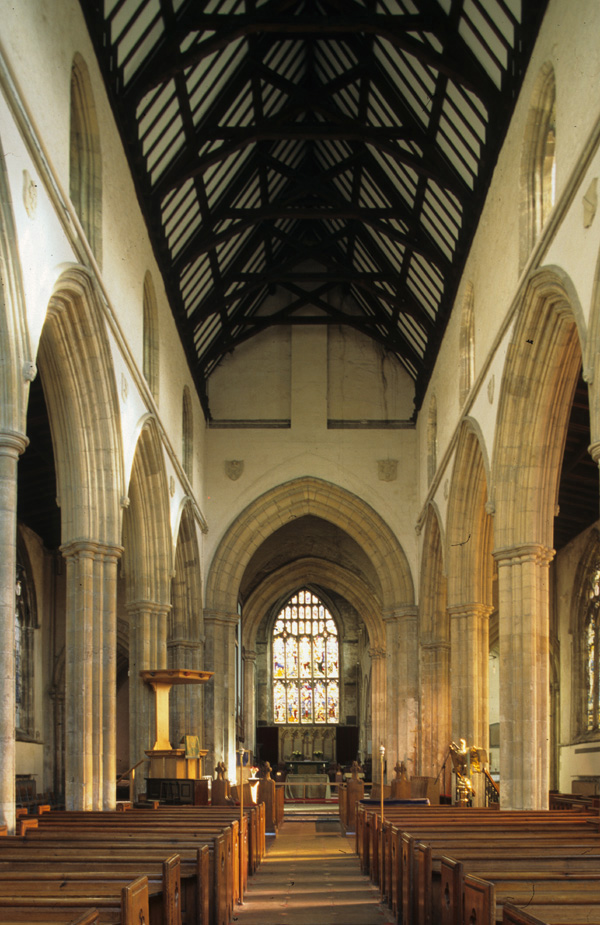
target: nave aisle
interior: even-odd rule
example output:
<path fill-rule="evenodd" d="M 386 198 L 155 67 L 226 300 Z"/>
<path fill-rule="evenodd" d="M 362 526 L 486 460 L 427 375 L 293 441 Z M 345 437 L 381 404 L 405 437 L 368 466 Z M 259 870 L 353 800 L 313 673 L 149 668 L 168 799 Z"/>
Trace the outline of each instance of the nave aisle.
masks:
<path fill-rule="evenodd" d="M 251 878 L 243 905 L 235 908 L 232 921 L 238 925 L 315 925 L 387 925 L 394 921 L 390 912 L 379 903 L 379 892 L 360 871 L 357 857 L 354 851 L 354 836 L 343 835 L 336 817 L 313 821 L 292 821 L 288 816 L 256 875 Z"/>

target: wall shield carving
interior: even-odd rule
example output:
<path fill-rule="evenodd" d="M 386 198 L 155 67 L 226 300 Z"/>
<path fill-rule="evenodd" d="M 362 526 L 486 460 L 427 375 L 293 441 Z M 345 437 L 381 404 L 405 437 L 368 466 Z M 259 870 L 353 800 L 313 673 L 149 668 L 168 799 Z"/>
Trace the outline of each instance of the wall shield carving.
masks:
<path fill-rule="evenodd" d="M 240 478 L 244 470 L 244 460 L 227 460 L 224 465 L 225 467 L 225 472 L 228 478 L 234 481 Z"/>
<path fill-rule="evenodd" d="M 378 460 L 378 476 L 379 480 L 390 482 L 397 479 L 397 473 L 398 459 L 385 459 L 383 460 Z"/>

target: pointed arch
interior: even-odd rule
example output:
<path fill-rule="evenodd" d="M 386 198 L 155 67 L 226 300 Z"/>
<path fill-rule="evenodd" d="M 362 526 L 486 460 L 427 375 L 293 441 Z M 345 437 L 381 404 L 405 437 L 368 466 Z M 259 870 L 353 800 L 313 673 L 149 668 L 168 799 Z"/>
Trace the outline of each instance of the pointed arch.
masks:
<path fill-rule="evenodd" d="M 2 359 L 0 366 L 0 430 L 24 434 L 29 381 L 35 376 L 35 367 L 32 361 L 26 322 L 21 269 L 17 246 L 17 238 L 14 220 L 10 187 L 5 167 L 6 161 L 0 139 L 0 355 Z"/>
<path fill-rule="evenodd" d="M 465 603 L 492 604 L 493 547 L 493 523 L 491 515 L 487 513 L 489 473 L 478 435 L 470 421 L 465 421 L 461 428 L 451 483 L 448 507 L 447 541 L 448 545 L 448 602 L 450 606 Z"/>
<path fill-rule="evenodd" d="M 550 565 L 554 552 L 552 545 L 562 458 L 573 397 L 581 367 L 581 352 L 573 306 L 569 298 L 569 283 L 551 270 L 541 270 L 530 279 L 507 352 L 499 402 L 494 451 L 494 477 L 496 508 L 494 528 L 498 579 L 500 664 L 500 742 L 501 806 L 506 809 L 542 809 L 548 806 L 551 737 L 550 700 Z"/>
<path fill-rule="evenodd" d="M 158 313 L 154 284 L 150 272 L 146 272 L 143 287 L 143 358 L 142 363 L 143 373 L 152 395 L 157 404 L 159 399 L 159 346 Z"/>
<path fill-rule="evenodd" d="M 520 267 L 523 268 L 554 204 L 555 199 L 556 169 L 555 151 L 556 141 L 556 85 L 554 67 L 547 61 L 539 71 L 533 93 L 526 125 L 521 162 L 520 189 Z"/>
<path fill-rule="evenodd" d="M 169 605 L 173 553 L 172 548 L 168 486 L 162 446 L 154 418 L 149 418 L 141 431 L 135 453 L 129 489 L 130 504 L 124 515 L 123 536 L 124 551 L 123 560 L 123 575 L 126 581 L 128 602 L 145 601 L 160 605 Z"/>
<path fill-rule="evenodd" d="M 88 68 L 82 56 L 76 53 L 73 60 L 71 72 L 69 194 L 98 265 L 102 263 L 102 162 L 100 132 Z"/>
<path fill-rule="evenodd" d="M 471 423 L 466 420 L 461 428 L 450 490 L 448 518 L 448 604 L 451 626 L 451 660 L 452 740 L 457 741 L 462 737 L 487 751 L 489 735 L 489 620 L 493 610 L 492 587 L 494 569 L 493 550 L 493 518 L 487 511 L 488 485 L 484 456 L 478 437 Z M 477 805 L 484 805 L 484 795 L 481 791 L 475 797 Z"/>
<path fill-rule="evenodd" d="M 121 530 L 121 498 L 123 494 L 123 460 L 118 402 L 113 365 L 102 313 L 88 275 L 82 268 L 74 267 L 62 273 L 51 297 L 38 351 L 38 363 L 49 415 L 55 457 L 57 486 L 61 511 L 62 544 L 84 537 L 109 545 L 119 545 Z"/>
<path fill-rule="evenodd" d="M 366 626 L 371 647 L 381 647 L 385 645 L 385 628 L 381 619 L 381 605 L 371 587 L 355 573 L 331 561 L 307 557 L 300 559 L 270 574 L 268 581 L 262 582 L 252 593 L 244 604 L 242 630 L 243 645 L 249 650 L 254 650 L 256 646 L 256 637 L 263 618 L 289 590 L 303 583 L 320 587 L 330 587 L 347 600 L 361 616 Z"/>
<path fill-rule="evenodd" d="M 239 588 L 247 565 L 252 555 L 265 538 L 289 521 L 304 515 L 311 514 L 335 524 L 355 539 L 372 561 L 381 585 L 382 606 L 384 611 L 392 611 L 414 603 L 414 588 L 406 555 L 394 534 L 378 513 L 358 497 L 334 484 L 316 478 L 306 477 L 282 484 L 261 496 L 242 511 L 223 537 L 213 557 L 207 577 L 206 606 L 213 611 L 235 614 L 237 610 Z"/>
<path fill-rule="evenodd" d="M 535 541 L 551 549 L 562 458 L 572 399 L 581 364 L 581 351 L 570 283 L 551 269 L 543 269 L 531 277 L 525 293 L 522 308 L 509 345 L 501 388 L 493 457 L 493 478 L 496 510 L 495 541 L 498 548 Z"/>
<path fill-rule="evenodd" d="M 169 615 L 168 648 L 168 667 L 199 669 L 203 667 L 204 627 L 202 605 L 201 566 L 196 524 L 191 501 L 187 500 L 182 509 L 175 552 L 175 565 L 172 583 L 172 607 Z M 172 742 L 179 742 L 184 734 L 197 734 L 203 743 L 203 698 L 201 685 L 184 685 L 172 690 L 170 698 L 170 714 Z"/>

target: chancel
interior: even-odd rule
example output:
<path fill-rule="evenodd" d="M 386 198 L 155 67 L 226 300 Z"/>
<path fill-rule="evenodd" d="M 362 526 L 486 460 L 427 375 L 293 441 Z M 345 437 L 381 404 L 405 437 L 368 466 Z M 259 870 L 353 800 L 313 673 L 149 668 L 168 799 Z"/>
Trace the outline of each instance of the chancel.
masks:
<path fill-rule="evenodd" d="M 213 788 L 224 816 L 242 801 L 238 839 L 261 791 L 280 847 L 289 813 L 320 803 L 352 832 L 361 812 L 387 864 L 383 827 L 413 812 L 551 813 L 563 798 L 588 808 L 600 794 L 600 221 L 597 216 L 600 163 L 600 4 L 595 0 L 267 0 L 0 0 L 0 822 L 12 838 L 26 809 L 103 816 L 117 810 L 200 813 Z"/>

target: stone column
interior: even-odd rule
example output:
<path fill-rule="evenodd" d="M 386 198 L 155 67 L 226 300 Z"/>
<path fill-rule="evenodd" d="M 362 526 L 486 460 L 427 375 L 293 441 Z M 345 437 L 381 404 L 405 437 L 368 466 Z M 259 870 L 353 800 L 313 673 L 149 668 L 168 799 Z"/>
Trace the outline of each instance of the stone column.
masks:
<path fill-rule="evenodd" d="M 170 725 L 171 743 L 173 747 L 178 747 L 184 735 L 199 735 L 200 745 L 204 749 L 203 692 L 204 684 L 193 685 L 174 685 L 170 692 Z M 168 666 L 175 669 L 204 669 L 204 636 L 198 641 L 179 639 L 168 640 Z"/>
<path fill-rule="evenodd" d="M 245 747 L 252 751 L 255 761 L 256 755 L 256 692 L 255 688 L 256 668 L 256 651 L 244 650 L 243 654 L 244 676 L 244 699 L 243 703 L 244 717 L 244 733 Z"/>
<path fill-rule="evenodd" d="M 145 752 L 153 747 L 155 742 L 155 695 L 151 687 L 140 678 L 140 671 L 167 668 L 167 628 L 170 605 L 147 601 L 139 601 L 128 605 L 130 650 L 129 661 L 130 765 L 134 765 L 145 758 Z M 148 761 L 136 770 L 136 794 L 144 791 L 148 767 Z"/>
<path fill-rule="evenodd" d="M 457 743 L 463 737 L 469 747 L 476 746 L 488 750 L 489 730 L 489 616 L 493 608 L 486 605 L 472 603 L 449 607 L 451 635 L 451 668 L 452 740 Z M 482 782 L 473 781 L 476 793 L 474 805 L 485 806 L 485 788 Z"/>
<path fill-rule="evenodd" d="M 15 678 L 14 645 L 16 574 L 17 477 L 18 458 L 29 442 L 24 435 L 15 432 L 5 431 L 0 434 L 0 605 L 1 611 L 0 636 L 0 816 L 7 825 L 9 834 L 15 834 Z"/>
<path fill-rule="evenodd" d="M 449 607 L 451 635 L 451 689 L 452 711 L 452 739 L 457 742 L 463 737 L 469 746 L 475 745 L 487 749 L 489 730 L 488 709 L 489 701 L 489 617 L 494 608 L 482 604 L 466 604 Z"/>
<path fill-rule="evenodd" d="M 108 811 L 116 808 L 117 750 L 117 714 L 116 707 L 117 685 L 117 580 L 118 564 L 122 551 L 122 547 L 106 547 L 102 557 L 103 606 L 102 610 L 103 626 L 101 657 L 103 685 L 102 690 L 102 734 L 100 746 L 102 785 L 102 808 Z"/>
<path fill-rule="evenodd" d="M 62 545 L 61 551 L 66 561 L 67 588 L 66 599 L 65 710 L 65 799 L 67 809 L 101 809 L 115 804 L 116 756 L 116 571 L 121 549 L 88 540 L 82 540 Z"/>
<path fill-rule="evenodd" d="M 369 651 L 371 659 L 371 703 L 372 725 L 372 776 L 374 781 L 380 781 L 379 754 L 380 745 L 386 746 L 386 755 L 387 749 L 385 740 L 386 734 L 386 668 L 387 654 L 384 647 L 371 647 Z"/>
<path fill-rule="evenodd" d="M 416 773 L 416 766 L 418 742 L 418 711 L 419 707 L 418 688 L 417 613 L 417 607 L 411 606 L 383 616 L 386 632 L 387 666 L 387 685 L 386 752 L 389 767 L 395 764 L 396 760 L 404 761 L 410 777 Z"/>
<path fill-rule="evenodd" d="M 420 727 L 421 731 L 420 752 L 420 774 L 437 778 L 447 755 L 450 742 L 451 730 L 450 695 L 450 644 L 446 642 L 422 642 L 420 646 L 421 670 L 421 706 Z M 445 792 L 450 785 L 449 765 L 447 764 L 446 774 L 441 781 L 441 792 Z"/>
<path fill-rule="evenodd" d="M 549 565 L 555 551 L 541 545 L 530 544 L 494 551 L 498 565 L 500 669 L 500 802 L 503 809 L 547 809 L 549 785 L 549 742 L 550 730 L 549 705 Z"/>
<path fill-rule="evenodd" d="M 239 614 L 211 611 L 205 611 L 206 653 L 206 670 L 214 671 L 214 678 L 206 685 L 205 696 L 205 703 L 207 722 L 205 747 L 209 750 L 206 760 L 208 774 L 219 761 L 223 761 L 232 775 L 236 766 L 235 713 L 236 708 L 235 699 L 235 633 L 239 618 Z"/>

